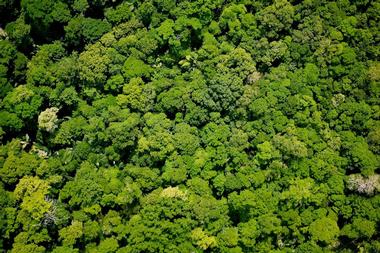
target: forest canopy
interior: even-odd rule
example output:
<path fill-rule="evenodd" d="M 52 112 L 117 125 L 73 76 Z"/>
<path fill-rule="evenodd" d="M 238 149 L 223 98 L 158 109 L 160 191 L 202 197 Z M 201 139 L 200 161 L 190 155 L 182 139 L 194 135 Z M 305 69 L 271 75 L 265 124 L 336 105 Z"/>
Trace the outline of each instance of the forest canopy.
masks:
<path fill-rule="evenodd" d="M 227 253 L 262 252 L 380 252 L 380 0 L 257 0 L 0 0 L 0 250 L 13 253 L 100 253 L 221 252 Z"/>

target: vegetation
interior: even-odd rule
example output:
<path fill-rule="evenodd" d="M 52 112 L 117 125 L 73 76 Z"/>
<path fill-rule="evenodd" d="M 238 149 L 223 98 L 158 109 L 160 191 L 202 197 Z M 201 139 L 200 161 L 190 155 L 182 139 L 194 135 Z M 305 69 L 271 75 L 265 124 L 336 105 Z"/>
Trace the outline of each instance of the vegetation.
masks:
<path fill-rule="evenodd" d="M 213 252 L 380 252 L 380 25 L 380 0 L 302 0 L 240 1 L 234 0 L 0 0 L 0 248 L 11 253 L 63 253 L 96 252 L 100 253 Z"/>

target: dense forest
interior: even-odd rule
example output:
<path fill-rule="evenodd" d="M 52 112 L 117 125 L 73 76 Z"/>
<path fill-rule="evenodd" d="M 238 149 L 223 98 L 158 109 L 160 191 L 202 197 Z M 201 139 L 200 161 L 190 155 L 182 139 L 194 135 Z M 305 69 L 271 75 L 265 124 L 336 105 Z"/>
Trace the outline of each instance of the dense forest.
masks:
<path fill-rule="evenodd" d="M 285 252 L 380 252 L 380 0 L 47 0 L 0 0 L 0 250 L 13 253 L 106 253 Z"/>

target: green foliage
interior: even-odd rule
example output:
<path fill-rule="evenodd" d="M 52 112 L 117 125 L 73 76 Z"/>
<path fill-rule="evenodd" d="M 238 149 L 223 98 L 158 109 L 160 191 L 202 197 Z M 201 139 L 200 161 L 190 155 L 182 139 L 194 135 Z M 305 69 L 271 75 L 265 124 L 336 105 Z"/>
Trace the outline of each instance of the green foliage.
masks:
<path fill-rule="evenodd" d="M 207 236 L 201 228 L 195 228 L 191 233 L 191 237 L 194 242 L 199 248 L 203 250 L 207 250 L 208 248 L 212 248 L 216 246 L 217 244 L 216 238 L 211 236 Z"/>
<path fill-rule="evenodd" d="M 357 238 L 371 238 L 374 234 L 376 229 L 375 227 L 375 223 L 366 219 L 361 218 L 357 218 L 351 223 L 353 224 L 348 224 L 342 229 L 341 233 L 346 236 L 352 239 Z"/>
<path fill-rule="evenodd" d="M 124 2 L 114 8 L 110 8 L 106 10 L 105 15 L 108 21 L 112 23 L 113 24 L 118 24 L 122 22 L 128 21 L 131 17 L 132 15 L 131 11 L 133 10 L 132 4 L 128 2 Z"/>
<path fill-rule="evenodd" d="M 151 67 L 144 63 L 143 61 L 132 56 L 131 56 L 124 62 L 123 73 L 125 78 L 142 77 L 148 78 L 152 70 Z"/>
<path fill-rule="evenodd" d="M 69 23 L 65 27 L 65 40 L 71 45 L 75 46 L 75 47 L 87 45 L 88 44 L 94 42 L 100 38 L 103 34 L 107 32 L 111 29 L 111 25 L 107 22 L 96 19 L 89 18 L 85 18 L 82 16 L 70 19 Z"/>
<path fill-rule="evenodd" d="M 66 3 L 59 1 L 45 0 L 41 1 L 29 0 L 21 0 L 21 6 L 26 15 L 26 17 L 31 23 L 34 30 L 42 35 L 48 36 L 49 30 L 54 22 L 64 23 L 70 20 L 71 16 L 70 11 Z"/>
<path fill-rule="evenodd" d="M 32 38 L 30 36 L 31 27 L 29 24 L 25 23 L 25 18 L 21 15 L 16 21 L 8 23 L 5 29 L 10 40 L 14 42 L 16 46 L 17 46 L 21 49 L 25 49 L 24 50 L 28 48 L 32 42 Z"/>
<path fill-rule="evenodd" d="M 10 113 L 6 111 L 0 111 L 0 126 L 5 129 L 6 129 L 11 132 L 14 131 L 19 131 L 23 126 L 23 121 L 14 113 Z"/>
<path fill-rule="evenodd" d="M 148 111 L 152 106 L 152 101 L 154 98 L 155 92 L 149 86 L 144 84 L 144 83 L 140 77 L 136 77 L 131 79 L 129 83 L 123 86 L 123 93 L 117 96 L 118 103 L 121 107 L 126 108 L 131 108 L 132 110 L 143 111 Z"/>
<path fill-rule="evenodd" d="M 84 82 L 84 86 L 90 85 L 91 86 L 104 84 L 106 82 L 106 78 L 108 66 L 112 61 L 106 53 L 106 48 L 99 44 L 94 44 L 89 46 L 88 50 L 85 51 L 79 55 L 79 67 L 78 65 L 80 79 Z"/>
<path fill-rule="evenodd" d="M 258 26 L 263 34 L 270 38 L 278 38 L 278 33 L 289 31 L 291 24 L 292 24 L 295 13 L 294 7 L 286 0 L 277 0 L 272 4 L 267 7 L 262 9 L 257 15 L 259 26 Z"/>
<path fill-rule="evenodd" d="M 324 242 L 328 244 L 335 240 L 339 233 L 339 228 L 336 222 L 332 219 L 328 217 L 324 217 L 311 223 L 309 229 L 310 232 L 313 239 L 319 241 Z"/>
<path fill-rule="evenodd" d="M 380 252 L 379 234 L 380 216 L 380 124 L 379 1 L 317 1 L 303 0 L 297 1 L 149 0 L 145 1 L 75 0 L 0 0 L 0 122 L 0 248 L 5 252 L 97 252 L 101 253 L 180 252 Z"/>
<path fill-rule="evenodd" d="M 29 120 L 35 117 L 42 102 L 42 98 L 31 89 L 24 85 L 21 85 L 17 87 L 5 97 L 2 104 L 4 109 L 8 112 L 14 113 L 20 118 L 24 120 Z"/>
<path fill-rule="evenodd" d="M 256 239 L 260 234 L 258 226 L 256 220 L 252 219 L 247 222 L 243 222 L 239 223 L 238 230 L 239 228 L 239 236 L 240 234 L 239 240 L 244 249 L 248 251 L 253 249 L 255 247 L 256 243 Z"/>
<path fill-rule="evenodd" d="M 83 226 L 82 222 L 77 221 L 73 221 L 72 224 L 67 227 L 63 228 L 59 231 L 59 235 L 63 245 L 68 245 L 66 246 L 74 245 L 77 239 L 78 239 L 82 236 L 83 232 Z"/>
<path fill-rule="evenodd" d="M 24 176 L 32 175 L 39 165 L 41 161 L 36 155 L 28 153 L 21 151 L 21 143 L 18 141 L 14 141 L 8 144 L 9 151 L 6 155 L 2 157 L 2 165 L 0 170 L 1 180 L 8 184 L 15 184 L 20 179 Z M 10 149 L 13 145 L 14 151 Z"/>
<path fill-rule="evenodd" d="M 18 183 L 14 192 L 16 200 L 22 200 L 20 207 L 21 209 L 17 218 L 20 219 L 24 226 L 28 224 L 24 220 L 24 219 L 28 220 L 30 218 L 37 221 L 41 221 L 44 216 L 44 214 L 48 212 L 52 205 L 52 203 L 47 201 L 45 197 L 48 194 L 49 186 L 47 182 L 42 180 L 37 177 L 23 177 Z"/>
<path fill-rule="evenodd" d="M 72 144 L 82 136 L 83 136 L 83 130 L 85 126 L 87 123 L 83 117 L 76 117 L 63 122 L 55 135 L 53 140 L 52 140 L 54 144 L 63 145 Z"/>

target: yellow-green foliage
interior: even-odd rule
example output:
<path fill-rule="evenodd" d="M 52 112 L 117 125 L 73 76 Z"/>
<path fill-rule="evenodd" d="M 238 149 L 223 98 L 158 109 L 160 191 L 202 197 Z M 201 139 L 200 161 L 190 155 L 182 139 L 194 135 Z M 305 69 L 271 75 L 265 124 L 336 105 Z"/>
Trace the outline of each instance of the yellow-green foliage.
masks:
<path fill-rule="evenodd" d="M 380 252 L 380 178 L 379 174 L 380 160 L 380 4 L 379 0 L 273 0 L 269 1 L 227 0 L 0 0 L 0 113 L 0 247 L 4 252 L 103 253 L 172 253 L 315 252 Z"/>

